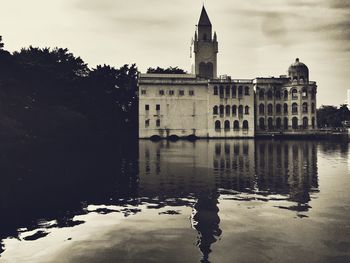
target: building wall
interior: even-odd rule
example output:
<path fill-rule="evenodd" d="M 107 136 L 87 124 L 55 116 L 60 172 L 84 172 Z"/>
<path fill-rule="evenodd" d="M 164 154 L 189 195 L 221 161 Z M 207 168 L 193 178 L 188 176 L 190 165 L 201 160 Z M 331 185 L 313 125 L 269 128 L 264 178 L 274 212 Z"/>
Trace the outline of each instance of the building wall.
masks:
<path fill-rule="evenodd" d="M 208 114 L 207 99 L 207 81 L 199 80 L 191 75 L 185 75 L 174 77 L 174 75 L 168 76 L 161 76 L 154 74 L 146 74 L 141 77 L 139 84 L 139 138 L 149 138 L 155 135 L 164 138 L 174 135 L 181 137 L 185 137 L 190 135 L 194 135 L 198 137 L 207 137 L 207 118 Z M 145 124 L 148 120 L 149 124 Z M 146 108 L 148 104 L 148 111 Z"/>
<path fill-rule="evenodd" d="M 221 138 L 230 137 L 254 137 L 254 90 L 252 81 L 234 80 L 212 80 L 209 86 L 209 94 L 208 107 L 209 111 L 208 120 L 208 129 L 209 137 Z M 248 122 L 248 129 L 243 129 L 243 123 Z M 220 128 L 216 127 L 216 122 L 220 122 Z M 245 95 L 245 89 L 248 89 L 249 93 Z M 240 107 L 243 109 L 242 112 L 238 112 Z M 226 128 L 225 126 L 225 121 L 229 124 Z M 238 128 L 235 127 L 235 122 L 238 123 Z M 239 89 L 243 90 L 241 94 L 239 94 Z M 248 111 L 246 113 L 246 107 L 248 107 Z M 235 106 L 236 110 L 233 109 Z M 217 112 L 215 109 L 216 106 Z"/>

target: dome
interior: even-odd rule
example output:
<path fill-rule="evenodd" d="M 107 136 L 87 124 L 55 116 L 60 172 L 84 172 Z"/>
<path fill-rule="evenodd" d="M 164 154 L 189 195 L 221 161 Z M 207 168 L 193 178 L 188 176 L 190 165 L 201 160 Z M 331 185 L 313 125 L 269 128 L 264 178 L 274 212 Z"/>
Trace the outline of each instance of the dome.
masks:
<path fill-rule="evenodd" d="M 290 78 L 294 81 L 308 81 L 309 75 L 309 70 L 307 66 L 303 63 L 299 61 L 299 58 L 296 58 L 295 62 L 292 64 L 290 66 L 288 70 L 288 74 Z"/>

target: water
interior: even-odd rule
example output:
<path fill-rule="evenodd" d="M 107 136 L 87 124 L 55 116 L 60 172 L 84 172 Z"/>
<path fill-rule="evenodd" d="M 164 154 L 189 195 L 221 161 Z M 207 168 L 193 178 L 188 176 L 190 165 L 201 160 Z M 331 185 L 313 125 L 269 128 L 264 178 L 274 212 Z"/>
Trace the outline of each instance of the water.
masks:
<path fill-rule="evenodd" d="M 78 262 L 292 262 L 350 262 L 350 154 L 348 141 L 325 141 L 219 140 L 203 141 L 193 142 L 183 141 L 173 142 L 163 141 L 157 142 L 141 141 L 136 145 L 128 145 L 122 149 L 114 145 L 73 146 L 49 145 L 36 148 L 27 147 L 4 151 L 0 157 L 1 176 L 0 195 L 1 214 L 0 229 L 1 247 L 0 262 Z"/>

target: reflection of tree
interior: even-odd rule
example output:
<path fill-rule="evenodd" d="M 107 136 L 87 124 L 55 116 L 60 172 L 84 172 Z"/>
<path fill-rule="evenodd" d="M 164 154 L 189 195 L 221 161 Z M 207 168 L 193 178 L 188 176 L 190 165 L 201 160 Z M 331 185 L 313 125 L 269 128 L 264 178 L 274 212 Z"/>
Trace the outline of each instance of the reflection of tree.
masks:
<path fill-rule="evenodd" d="M 198 231 L 198 237 L 197 244 L 203 256 L 201 262 L 205 263 L 209 261 L 209 255 L 211 252 L 210 248 L 212 244 L 216 242 L 221 235 L 222 231 L 219 227 L 220 219 L 218 215 L 219 209 L 217 205 L 218 201 L 219 194 L 215 193 L 211 194 L 204 194 L 204 193 L 199 196 L 194 208 L 192 219 L 192 224 L 194 228 Z"/>

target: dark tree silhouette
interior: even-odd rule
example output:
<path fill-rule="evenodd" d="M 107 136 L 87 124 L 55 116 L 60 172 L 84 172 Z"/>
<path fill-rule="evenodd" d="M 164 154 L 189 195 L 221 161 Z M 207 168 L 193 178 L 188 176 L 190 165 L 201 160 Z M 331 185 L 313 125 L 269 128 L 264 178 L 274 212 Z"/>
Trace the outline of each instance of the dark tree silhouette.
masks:
<path fill-rule="evenodd" d="M 177 67 L 169 67 L 165 69 L 160 67 L 154 68 L 150 67 L 149 69 L 148 67 L 147 73 L 151 73 L 164 74 L 185 74 L 188 73 L 184 70 Z"/>

